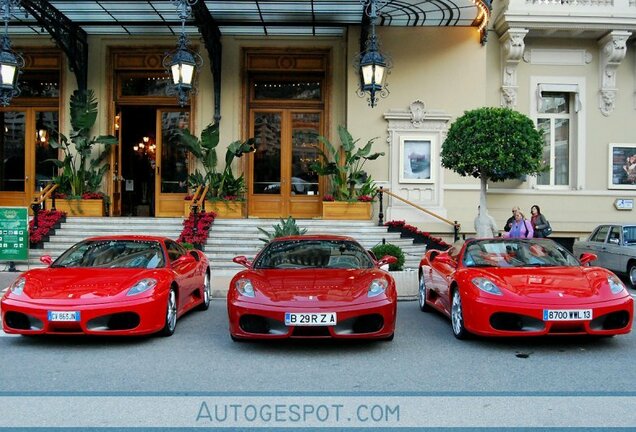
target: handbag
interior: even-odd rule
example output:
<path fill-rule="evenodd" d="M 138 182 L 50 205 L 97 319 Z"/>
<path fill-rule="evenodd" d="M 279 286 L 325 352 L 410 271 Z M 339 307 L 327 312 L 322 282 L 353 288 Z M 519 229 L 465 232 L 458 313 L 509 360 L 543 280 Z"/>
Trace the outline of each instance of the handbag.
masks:
<path fill-rule="evenodd" d="M 543 237 L 547 237 L 552 233 L 552 229 L 549 223 L 548 222 L 548 226 L 542 230 Z"/>

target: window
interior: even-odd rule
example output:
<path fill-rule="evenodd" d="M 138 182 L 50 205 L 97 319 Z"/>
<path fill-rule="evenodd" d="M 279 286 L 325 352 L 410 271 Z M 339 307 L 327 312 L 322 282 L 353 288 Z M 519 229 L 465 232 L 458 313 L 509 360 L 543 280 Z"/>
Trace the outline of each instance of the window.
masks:
<path fill-rule="evenodd" d="M 549 167 L 548 171 L 539 174 L 533 182 L 536 187 L 548 189 L 583 189 L 585 181 L 586 162 L 585 155 L 585 114 L 584 109 L 585 79 L 581 77 L 531 77 L 531 115 L 536 121 L 538 129 L 543 131 L 544 137 L 543 159 Z"/>
<path fill-rule="evenodd" d="M 593 235 L 590 240 L 590 241 L 597 242 L 601 242 L 601 243 L 605 242 L 606 237 L 609 230 L 609 226 L 602 226 L 597 229 L 597 230 Z"/>
<path fill-rule="evenodd" d="M 166 246 L 168 253 L 169 258 L 171 262 L 172 262 L 178 259 L 182 256 L 185 255 L 186 251 L 184 248 L 177 243 L 173 241 L 166 241 Z"/>
<path fill-rule="evenodd" d="M 538 185 L 565 186 L 570 185 L 570 146 L 571 110 L 570 93 L 562 92 L 542 92 L 537 120 L 537 127 L 543 131 L 544 142 L 543 153 L 543 161 L 550 165 L 550 170 L 538 175 L 537 180 Z"/>

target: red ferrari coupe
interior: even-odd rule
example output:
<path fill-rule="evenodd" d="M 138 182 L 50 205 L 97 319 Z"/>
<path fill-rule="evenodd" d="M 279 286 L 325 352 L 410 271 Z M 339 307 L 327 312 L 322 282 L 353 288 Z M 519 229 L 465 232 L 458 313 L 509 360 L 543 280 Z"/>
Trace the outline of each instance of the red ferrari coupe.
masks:
<path fill-rule="evenodd" d="M 580 261 L 558 244 L 548 239 L 474 239 L 455 245 L 445 253 L 435 250 L 428 251 L 420 262 L 419 277 L 419 305 L 422 312 L 433 308 L 450 317 L 452 330 L 459 340 L 471 334 L 494 336 L 576 335 L 583 334 L 608 336 L 630 332 L 633 318 L 633 299 L 619 278 L 605 269 L 586 265 L 597 258 L 592 254 L 583 254 Z"/>
<path fill-rule="evenodd" d="M 178 317 L 195 307 L 205 310 L 209 307 L 211 294 L 209 265 L 206 256 L 200 251 L 188 251 L 174 241 L 164 237 L 142 236 L 110 236 L 89 238 L 74 245 L 53 262 L 47 255 L 41 259 L 49 267 L 25 272 L 10 286 L 0 302 L 3 330 L 7 333 L 28 335 L 41 334 L 139 335 L 159 332 L 166 337 L 174 333 Z"/>
<path fill-rule="evenodd" d="M 379 266 L 396 262 L 396 257 L 386 256 L 378 261 L 351 237 L 330 235 L 304 235 L 278 238 L 271 241 L 259 252 L 252 263 L 243 256 L 235 257 L 233 261 L 246 267 L 231 280 L 227 297 L 230 334 L 233 340 L 246 339 L 309 338 L 359 338 L 392 340 L 394 333 L 396 316 L 397 296 L 394 279 Z"/>

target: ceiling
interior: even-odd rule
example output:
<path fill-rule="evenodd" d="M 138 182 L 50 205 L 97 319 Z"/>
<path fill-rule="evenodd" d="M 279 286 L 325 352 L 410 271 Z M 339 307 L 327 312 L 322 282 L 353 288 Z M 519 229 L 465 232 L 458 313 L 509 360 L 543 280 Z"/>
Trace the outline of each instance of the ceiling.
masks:
<path fill-rule="evenodd" d="M 363 17 L 363 0 L 244 0 L 224 1 L 198 0 L 204 2 L 218 26 L 222 35 L 280 36 L 340 36 L 348 25 L 360 25 Z M 173 35 L 179 33 L 181 24 L 177 14 L 176 5 L 170 0 L 48 0 L 49 3 L 90 35 Z M 382 26 L 443 26 L 478 27 L 483 23 L 491 0 L 376 0 L 377 5 L 385 3 L 375 24 Z M 13 35 L 32 35 L 45 33 L 32 16 L 25 16 L 24 11 L 13 9 L 9 32 Z M 186 26 L 186 33 L 198 33 L 197 28 L 190 19 Z"/>

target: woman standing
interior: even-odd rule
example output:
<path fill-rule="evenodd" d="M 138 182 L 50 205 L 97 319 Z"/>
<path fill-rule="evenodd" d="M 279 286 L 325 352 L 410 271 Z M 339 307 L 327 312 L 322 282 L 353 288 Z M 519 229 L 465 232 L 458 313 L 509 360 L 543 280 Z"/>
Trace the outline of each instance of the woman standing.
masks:
<path fill-rule="evenodd" d="M 533 238 L 534 232 L 531 222 L 527 220 L 521 211 L 516 211 L 514 217 L 514 221 L 509 232 L 503 234 L 505 237 L 514 238 Z"/>
<path fill-rule="evenodd" d="M 537 205 L 533 205 L 531 208 L 531 223 L 534 230 L 534 237 L 545 237 L 544 230 L 550 226 L 547 220 L 541 213 L 540 207 Z"/>

